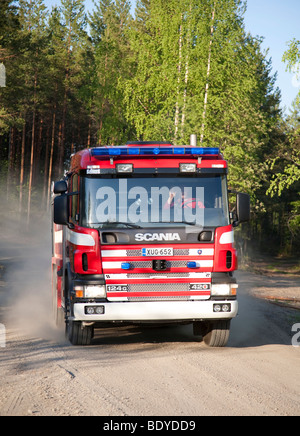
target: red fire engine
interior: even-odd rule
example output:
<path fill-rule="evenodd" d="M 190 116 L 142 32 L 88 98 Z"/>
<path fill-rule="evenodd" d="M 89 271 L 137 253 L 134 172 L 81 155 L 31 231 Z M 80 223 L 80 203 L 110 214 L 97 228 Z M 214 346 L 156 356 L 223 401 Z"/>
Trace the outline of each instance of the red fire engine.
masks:
<path fill-rule="evenodd" d="M 109 323 L 193 323 L 194 334 L 201 336 L 208 346 L 226 346 L 228 339 L 231 319 L 236 316 L 238 309 L 236 280 L 232 274 L 237 268 L 237 258 L 234 246 L 233 227 L 250 219 L 250 203 L 248 194 L 236 193 L 236 213 L 230 213 L 228 204 L 227 165 L 218 148 L 204 148 L 190 145 L 174 146 L 168 143 L 146 142 L 136 142 L 120 146 L 109 146 L 86 149 L 72 156 L 70 169 L 65 178 L 55 183 L 53 193 L 53 229 L 52 280 L 53 308 L 57 324 L 64 320 L 69 341 L 75 345 L 89 345 L 95 329 Z"/>

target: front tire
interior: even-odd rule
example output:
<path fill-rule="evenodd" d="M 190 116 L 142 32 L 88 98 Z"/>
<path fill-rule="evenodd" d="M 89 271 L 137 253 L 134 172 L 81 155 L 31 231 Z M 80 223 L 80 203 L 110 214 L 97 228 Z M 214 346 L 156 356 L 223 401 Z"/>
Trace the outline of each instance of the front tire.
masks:
<path fill-rule="evenodd" d="M 204 343 L 210 347 L 224 347 L 227 345 L 229 337 L 231 320 L 219 320 L 217 321 L 212 321 L 207 324 L 206 332 L 203 336 Z"/>
<path fill-rule="evenodd" d="M 83 346 L 90 345 L 92 340 L 93 334 L 93 327 L 91 326 L 87 326 L 83 327 L 81 322 L 75 321 L 69 321 L 67 327 L 67 334 L 68 338 L 71 343 L 71 344 L 76 346 L 79 345 Z"/>

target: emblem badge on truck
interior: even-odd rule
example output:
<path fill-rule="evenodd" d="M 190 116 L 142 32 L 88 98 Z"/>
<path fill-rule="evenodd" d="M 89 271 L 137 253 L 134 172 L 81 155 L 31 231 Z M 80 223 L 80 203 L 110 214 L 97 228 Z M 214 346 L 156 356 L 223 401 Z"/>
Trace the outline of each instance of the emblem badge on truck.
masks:
<path fill-rule="evenodd" d="M 143 233 L 139 233 L 135 234 L 135 240 L 138 241 L 171 241 L 178 240 L 180 241 L 181 239 L 178 233 L 149 233 L 141 234 Z"/>

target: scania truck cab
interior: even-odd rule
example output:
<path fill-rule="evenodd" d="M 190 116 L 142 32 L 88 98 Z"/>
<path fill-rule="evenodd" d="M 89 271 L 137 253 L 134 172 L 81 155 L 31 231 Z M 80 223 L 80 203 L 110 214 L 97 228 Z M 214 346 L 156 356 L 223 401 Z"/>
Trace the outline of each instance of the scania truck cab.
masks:
<path fill-rule="evenodd" d="M 69 340 L 75 345 L 87 345 L 91 343 L 95 329 L 108 324 L 137 323 L 192 323 L 194 334 L 201 336 L 206 344 L 214 347 L 227 345 L 231 321 L 238 313 L 237 283 L 233 273 L 237 268 L 237 256 L 234 244 L 234 227 L 250 218 L 250 202 L 248 194 L 236 193 L 236 212 L 230 215 L 228 203 L 227 164 L 218 148 L 205 148 L 191 145 L 175 146 L 169 143 L 153 142 L 135 142 L 120 146 L 108 146 L 85 149 L 72 156 L 69 170 L 64 178 L 53 185 L 53 226 L 52 283 L 53 309 L 57 322 L 64 321 Z"/>

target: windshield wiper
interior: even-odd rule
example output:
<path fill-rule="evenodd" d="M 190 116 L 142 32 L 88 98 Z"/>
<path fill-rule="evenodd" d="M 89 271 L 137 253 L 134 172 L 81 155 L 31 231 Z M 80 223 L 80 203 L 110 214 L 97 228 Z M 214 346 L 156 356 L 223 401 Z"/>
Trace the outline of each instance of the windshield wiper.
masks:
<path fill-rule="evenodd" d="M 101 228 L 106 228 L 121 225 L 123 225 L 129 228 L 141 229 L 145 228 L 149 228 L 149 226 L 145 225 L 144 227 L 136 224 L 125 222 L 115 221 L 117 222 L 92 223 L 89 223 L 89 225 L 95 225 L 103 227 Z M 193 223 L 185 221 L 181 221 L 177 222 L 173 221 L 168 221 L 170 222 L 153 222 L 150 224 L 163 224 L 164 226 L 167 224 L 172 224 L 179 225 L 181 224 L 191 226 L 195 226 L 204 227 L 197 223 Z"/>
<path fill-rule="evenodd" d="M 108 227 L 121 224 L 122 225 L 126 226 L 130 228 L 132 228 L 141 229 L 142 227 L 138 225 L 126 222 L 106 222 L 104 223 L 98 223 L 101 224 L 103 228 L 103 226 Z"/>
<path fill-rule="evenodd" d="M 195 223 L 197 222 L 193 223 L 185 221 L 181 221 L 177 222 L 173 221 L 170 221 L 171 224 L 183 224 L 193 226 L 200 226 L 201 228 L 201 224 Z"/>

